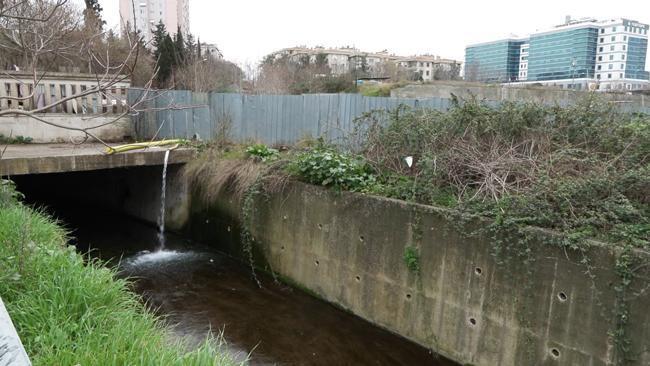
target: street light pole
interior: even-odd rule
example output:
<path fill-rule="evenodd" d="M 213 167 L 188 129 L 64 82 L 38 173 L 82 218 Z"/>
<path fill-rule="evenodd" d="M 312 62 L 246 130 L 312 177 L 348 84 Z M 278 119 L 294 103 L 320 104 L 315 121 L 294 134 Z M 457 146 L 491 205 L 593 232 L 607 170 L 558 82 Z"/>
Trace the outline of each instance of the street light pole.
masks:
<path fill-rule="evenodd" d="M 575 91 L 577 89 L 575 85 L 575 74 L 576 60 L 575 55 L 572 60 L 572 65 L 571 63 L 572 69 L 572 87 Z"/>

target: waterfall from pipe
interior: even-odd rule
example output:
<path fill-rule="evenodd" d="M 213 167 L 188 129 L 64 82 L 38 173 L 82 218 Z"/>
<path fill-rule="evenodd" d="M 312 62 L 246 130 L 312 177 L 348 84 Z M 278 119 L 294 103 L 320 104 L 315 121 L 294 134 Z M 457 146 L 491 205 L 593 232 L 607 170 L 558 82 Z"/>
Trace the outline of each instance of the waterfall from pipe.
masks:
<path fill-rule="evenodd" d="M 158 222 L 158 229 L 159 250 L 164 250 L 165 246 L 165 212 L 166 190 L 166 177 L 167 171 L 168 161 L 170 150 L 166 150 L 164 158 L 164 162 L 162 176 L 161 199 L 161 203 Z"/>

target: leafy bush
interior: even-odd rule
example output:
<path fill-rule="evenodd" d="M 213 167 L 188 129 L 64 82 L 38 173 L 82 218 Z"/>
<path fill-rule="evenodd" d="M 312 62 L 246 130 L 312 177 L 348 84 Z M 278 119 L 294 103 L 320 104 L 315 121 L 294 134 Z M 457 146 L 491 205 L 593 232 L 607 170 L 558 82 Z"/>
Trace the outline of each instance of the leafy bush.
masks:
<path fill-rule="evenodd" d="M 337 152 L 331 149 L 322 147 L 299 154 L 296 158 L 288 167 L 289 171 L 304 181 L 313 184 L 325 186 L 331 186 L 339 189 L 355 191 L 366 191 L 376 184 L 376 177 L 372 173 L 369 167 L 362 159 Z"/>
<path fill-rule="evenodd" d="M 259 160 L 263 162 L 271 161 L 277 159 L 279 156 L 279 152 L 277 149 L 271 148 L 263 144 L 256 144 L 248 147 L 245 150 L 248 155 L 249 156 Z"/>

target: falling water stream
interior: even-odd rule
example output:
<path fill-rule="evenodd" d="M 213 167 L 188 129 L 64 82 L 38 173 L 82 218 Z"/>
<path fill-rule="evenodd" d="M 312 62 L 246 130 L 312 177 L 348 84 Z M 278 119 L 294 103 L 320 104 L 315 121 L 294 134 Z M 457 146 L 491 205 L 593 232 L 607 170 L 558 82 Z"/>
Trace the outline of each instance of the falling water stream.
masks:
<path fill-rule="evenodd" d="M 162 175 L 161 192 L 161 196 L 160 209 L 158 221 L 158 233 L 159 251 L 163 251 L 165 248 L 165 216 L 166 194 L 166 178 L 168 162 L 169 155 L 171 150 L 166 150 L 164 158 L 164 162 Z"/>

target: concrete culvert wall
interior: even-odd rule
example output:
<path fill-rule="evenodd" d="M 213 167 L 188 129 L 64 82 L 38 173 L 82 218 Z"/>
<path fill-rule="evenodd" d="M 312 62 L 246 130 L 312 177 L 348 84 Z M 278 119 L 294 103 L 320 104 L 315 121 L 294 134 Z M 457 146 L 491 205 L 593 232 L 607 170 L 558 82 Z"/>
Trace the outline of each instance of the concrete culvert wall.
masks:
<path fill-rule="evenodd" d="M 266 266 L 283 278 L 378 325 L 412 340 L 462 364 L 486 365 L 605 365 L 617 363 L 616 340 L 609 334 L 616 326 L 616 284 L 621 281 L 615 272 L 615 255 L 606 247 L 596 244 L 582 253 L 547 244 L 555 234 L 532 229 L 528 232 L 530 253 L 525 261 L 516 255 L 494 255 L 494 244 L 484 236 L 466 236 L 484 222 L 460 222 L 443 210 L 401 201 L 328 190 L 290 181 L 280 193 L 257 194 L 248 214 L 256 264 Z M 241 204 L 228 193 L 222 193 L 213 202 L 205 203 L 195 197 L 186 229 L 193 237 L 209 243 L 218 243 L 221 249 L 234 255 L 247 258 L 240 242 Z M 634 283 L 630 290 L 628 323 L 626 334 L 630 341 L 631 365 L 650 365 L 650 296 L 645 283 Z M 650 268 L 645 268 L 638 276 L 648 279 Z M 583 262 L 587 256 L 590 264 L 587 269 Z"/>
<path fill-rule="evenodd" d="M 25 194 L 28 200 L 38 204 L 64 206 L 85 206 L 94 210 L 88 214 L 102 216 L 102 210 L 108 210 L 129 216 L 156 225 L 160 211 L 162 166 L 142 166 L 140 167 L 107 169 L 78 172 L 42 174 L 30 174 L 12 177 L 20 191 Z M 173 164 L 168 167 L 166 190 L 166 227 L 170 230 L 180 230 L 188 219 L 189 211 L 188 195 L 183 170 L 184 164 Z"/>

